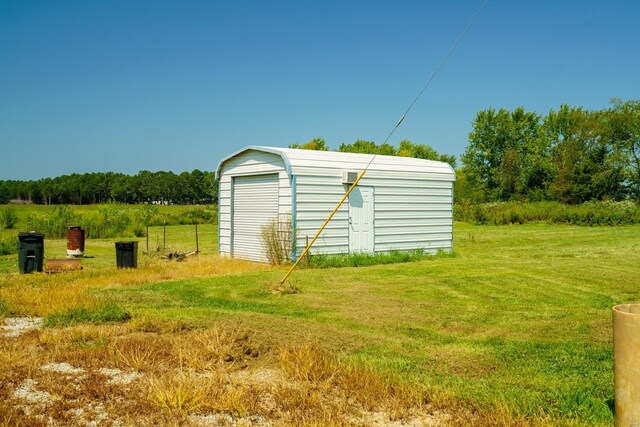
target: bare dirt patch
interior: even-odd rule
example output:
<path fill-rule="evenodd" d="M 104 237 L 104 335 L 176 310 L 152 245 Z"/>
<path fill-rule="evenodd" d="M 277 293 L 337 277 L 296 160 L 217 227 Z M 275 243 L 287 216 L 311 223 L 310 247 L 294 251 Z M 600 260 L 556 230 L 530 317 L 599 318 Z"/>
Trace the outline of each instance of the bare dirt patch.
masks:
<path fill-rule="evenodd" d="M 1 329 L 0 336 L 11 338 L 18 337 L 30 331 L 42 328 L 43 323 L 43 319 L 38 317 L 31 318 L 27 317 L 22 317 L 18 318 L 6 318 L 0 328 Z"/>

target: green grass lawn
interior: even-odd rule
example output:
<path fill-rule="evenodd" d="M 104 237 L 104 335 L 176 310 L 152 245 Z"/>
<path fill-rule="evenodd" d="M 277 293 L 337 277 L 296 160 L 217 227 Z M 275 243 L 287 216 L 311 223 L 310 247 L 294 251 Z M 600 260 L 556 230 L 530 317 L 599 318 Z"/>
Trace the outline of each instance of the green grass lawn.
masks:
<path fill-rule="evenodd" d="M 220 321 L 241 322 L 277 340 L 294 342 L 312 338 L 342 353 L 345 358 L 357 360 L 424 385 L 442 399 L 451 399 L 487 412 L 502 407 L 520 416 L 556 422 L 574 420 L 587 424 L 612 423 L 613 367 L 611 328 L 611 309 L 615 304 L 639 301 L 640 268 L 636 257 L 640 250 L 640 226 L 591 228 L 535 224 L 520 226 L 473 226 L 457 222 L 455 229 L 455 256 L 411 263 L 368 267 L 318 270 L 310 269 L 295 272 L 292 281 L 302 291 L 296 294 L 273 295 L 264 291 L 281 278 L 281 270 L 217 278 L 201 278 L 109 290 L 109 295 L 122 303 L 135 314 L 175 318 L 198 325 Z"/>
<path fill-rule="evenodd" d="M 424 386 L 435 401 L 472 408 L 484 414 L 499 410 L 527 419 L 558 424 L 573 423 L 588 425 L 613 423 L 613 362 L 611 309 L 615 304 L 637 302 L 640 298 L 640 226 L 608 227 L 585 227 L 533 224 L 514 226 L 477 226 L 455 223 L 455 255 L 408 263 L 356 268 L 296 270 L 290 280 L 301 292 L 290 294 L 273 294 L 267 290 L 283 276 L 282 269 L 227 276 L 194 278 L 141 285 L 116 286 L 97 291 L 126 308 L 132 315 L 176 319 L 195 326 L 207 326 L 221 323 L 242 324 L 274 343 L 296 343 L 314 340 L 350 359 Z M 113 242 L 87 242 L 87 254 L 95 250 L 95 269 L 100 268 L 98 259 L 113 257 Z M 215 251 L 215 228 L 201 231 L 200 245 Z M 190 243 L 190 226 L 176 227 L 176 239 L 185 249 Z M 47 242 L 48 248 L 64 251 L 63 242 Z M 1 257 L 4 262 L 15 256 Z"/>

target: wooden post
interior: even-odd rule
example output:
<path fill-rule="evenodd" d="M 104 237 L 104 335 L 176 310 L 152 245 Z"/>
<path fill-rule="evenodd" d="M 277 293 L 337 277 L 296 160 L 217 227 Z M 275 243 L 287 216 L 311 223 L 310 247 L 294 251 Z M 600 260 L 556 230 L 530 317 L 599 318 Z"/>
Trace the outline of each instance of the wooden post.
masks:
<path fill-rule="evenodd" d="M 167 248 L 166 247 L 166 220 L 164 220 L 163 223 L 163 249 Z"/>
<path fill-rule="evenodd" d="M 307 252 L 305 256 L 305 261 L 308 266 L 309 263 L 309 253 Z M 306 235 L 306 245 L 305 247 L 309 246 L 309 237 L 310 236 Z"/>
<path fill-rule="evenodd" d="M 199 248 L 198 233 L 198 224 L 196 221 L 195 225 L 195 229 L 196 243 L 196 254 L 200 253 L 199 252 Z"/>

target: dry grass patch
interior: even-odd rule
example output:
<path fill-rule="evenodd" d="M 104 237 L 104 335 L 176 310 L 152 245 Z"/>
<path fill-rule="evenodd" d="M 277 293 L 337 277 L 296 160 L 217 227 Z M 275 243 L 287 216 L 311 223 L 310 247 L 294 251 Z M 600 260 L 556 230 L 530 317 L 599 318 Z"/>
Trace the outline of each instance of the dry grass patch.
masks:
<path fill-rule="evenodd" d="M 25 275 L 14 274 L 5 277 L 0 288 L 0 301 L 7 306 L 13 315 L 46 317 L 75 310 L 96 310 L 106 303 L 91 292 L 95 289 L 104 289 L 129 285 L 138 285 L 178 279 L 211 276 L 234 275 L 269 269 L 269 265 L 210 255 L 194 257 L 184 262 L 179 263 L 149 258 L 137 269 L 109 269 L 53 274 L 36 273 Z"/>
<path fill-rule="evenodd" d="M 260 345 L 256 344 L 247 331 L 241 328 L 226 329 L 215 326 L 206 330 L 195 330 L 172 339 L 174 348 L 178 349 L 181 363 L 190 368 L 202 371 L 208 371 L 222 368 L 226 369 L 238 367 L 247 368 L 247 361 L 257 358 L 260 353 Z"/>
<path fill-rule="evenodd" d="M 208 397 L 215 395 L 222 385 L 218 377 L 212 378 L 212 376 L 198 376 L 194 373 L 181 370 L 176 372 L 164 373 L 147 378 L 148 390 L 148 397 L 150 401 L 161 409 L 173 413 L 186 414 L 198 411 L 208 406 Z"/>
<path fill-rule="evenodd" d="M 406 420 L 410 418 L 418 411 L 430 409 L 425 391 L 409 384 L 381 374 L 371 369 L 349 363 L 341 362 L 337 356 L 326 351 L 315 342 L 300 347 L 284 349 L 281 354 L 281 370 L 292 379 L 301 382 L 313 392 L 307 394 L 306 399 L 326 399 L 327 393 L 333 401 L 331 405 L 337 405 L 336 410 L 340 408 L 346 415 L 350 413 L 353 416 L 364 411 L 375 411 L 379 414 L 383 414 L 386 421 Z M 279 393 L 290 391 L 284 388 Z"/>
<path fill-rule="evenodd" d="M 123 369 L 131 369 L 135 371 L 152 371 L 163 365 L 171 365 L 175 360 L 172 353 L 171 342 L 170 338 L 163 336 L 155 336 L 148 334 L 134 334 L 121 337 L 117 337 L 108 349 L 109 355 L 114 366 Z"/>
<path fill-rule="evenodd" d="M 306 426 L 381 425 L 394 421 L 399 426 L 419 425 L 415 420 L 427 419 L 424 395 L 408 385 L 402 386 L 375 372 L 344 363 L 316 343 L 281 350 L 264 344 L 251 331 L 238 327 L 225 328 L 218 326 L 205 330 L 181 330 L 177 332 L 141 332 L 126 325 L 106 326 L 85 325 L 62 328 L 37 330 L 16 338 L 0 338 L 0 402 L 0 423 L 11 426 L 16 419 L 29 420 L 32 426 L 41 423 L 68 425 L 88 424 L 157 425 L 302 425 Z"/>
<path fill-rule="evenodd" d="M 192 326 L 182 321 L 174 319 L 160 319 L 144 315 L 135 317 L 130 320 L 127 325 L 132 332 L 144 332 L 162 334 L 175 334 L 185 332 L 191 330 Z"/>
<path fill-rule="evenodd" d="M 10 281 L 10 286 L 0 286 L 0 299 L 7 302 L 12 311 L 21 316 L 45 316 L 66 311 L 75 308 L 82 308 L 93 309 L 100 303 L 99 299 L 88 293 L 89 285 L 82 281 L 57 280 L 46 276 L 37 275 L 33 277 L 44 279 L 27 283 L 22 280 Z M 25 276 L 14 276 L 21 278 Z"/>

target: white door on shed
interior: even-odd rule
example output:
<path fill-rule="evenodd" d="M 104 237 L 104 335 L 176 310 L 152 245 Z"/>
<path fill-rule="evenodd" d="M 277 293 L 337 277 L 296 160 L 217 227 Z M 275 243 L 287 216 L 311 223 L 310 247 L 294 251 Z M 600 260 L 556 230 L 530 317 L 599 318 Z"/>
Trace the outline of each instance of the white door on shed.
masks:
<path fill-rule="evenodd" d="M 374 248 L 374 192 L 372 187 L 357 187 L 349 194 L 349 252 L 373 252 Z"/>
<path fill-rule="evenodd" d="M 232 214 L 233 219 L 232 232 L 232 256 L 238 258 L 259 261 L 268 262 L 263 242 L 261 236 L 261 227 L 278 218 L 278 200 L 279 192 L 277 174 L 236 177 L 233 180 L 233 190 L 232 197 L 233 201 Z"/>

